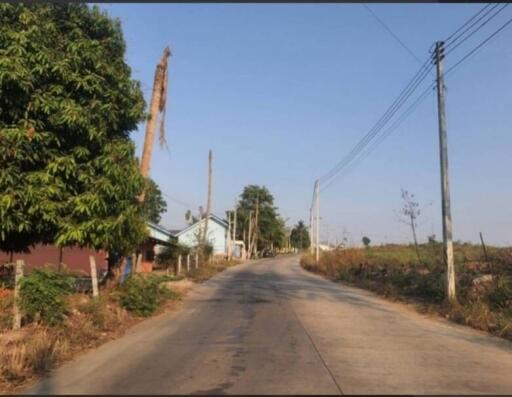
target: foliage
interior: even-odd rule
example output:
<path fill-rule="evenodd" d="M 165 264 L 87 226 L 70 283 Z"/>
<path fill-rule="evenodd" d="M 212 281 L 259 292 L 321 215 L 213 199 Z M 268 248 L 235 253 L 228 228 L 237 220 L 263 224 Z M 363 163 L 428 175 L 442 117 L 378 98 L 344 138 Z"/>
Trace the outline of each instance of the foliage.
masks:
<path fill-rule="evenodd" d="M 161 219 L 161 215 L 165 213 L 167 208 L 167 204 L 163 197 L 161 190 L 158 186 L 151 178 L 146 179 L 146 184 L 145 197 L 143 203 L 143 211 L 147 220 L 153 223 L 158 224 Z"/>
<path fill-rule="evenodd" d="M 74 284 L 72 278 L 62 273 L 49 269 L 34 269 L 32 273 L 24 277 L 20 281 L 20 305 L 24 313 L 31 321 L 39 317 L 46 325 L 55 325 L 62 322 L 67 307 L 64 297 L 72 293 Z"/>
<path fill-rule="evenodd" d="M 299 219 L 299 222 L 294 227 L 291 231 L 290 238 L 290 242 L 291 246 L 300 250 L 310 248 L 310 238 L 309 233 L 303 221 Z"/>
<path fill-rule="evenodd" d="M 0 11 L 0 147 L 0 249 L 7 251 L 22 251 L 39 242 L 52 242 L 60 246 L 75 245 L 127 252 L 143 239 L 145 231 L 143 211 L 137 200 L 144 186 L 144 180 L 140 174 L 129 134 L 144 117 L 144 102 L 139 83 L 131 79 L 131 71 L 124 59 L 125 45 L 119 22 L 111 19 L 97 7 L 90 7 L 85 4 L 45 4 L 0 4 Z"/>
<path fill-rule="evenodd" d="M 242 239 L 244 230 L 248 235 L 249 225 L 249 214 L 251 210 L 254 217 L 256 209 L 256 204 L 258 203 L 259 210 L 257 230 L 257 246 L 258 250 L 272 246 L 279 248 L 285 246 L 285 226 L 284 222 L 279 216 L 277 207 L 274 206 L 274 198 L 265 186 L 251 185 L 246 185 L 240 197 L 237 212 L 237 239 Z"/>
<path fill-rule="evenodd" d="M 323 252 L 318 263 L 312 255 L 307 254 L 302 256 L 301 265 L 307 270 L 323 274 L 332 279 L 347 282 L 392 298 L 415 302 L 421 310 L 432 310 L 455 321 L 470 325 L 476 328 L 488 331 L 505 338 L 512 339 L 512 250 L 507 248 L 488 247 L 491 263 L 486 262 L 480 246 L 454 243 L 454 254 L 457 271 L 458 295 L 460 306 L 444 305 L 446 271 L 439 242 L 418 245 L 422 260 L 418 260 L 415 247 L 411 245 L 388 245 L 367 250 L 363 249 L 340 249 L 328 252 Z"/>
<path fill-rule="evenodd" d="M 197 217 L 192 214 L 191 210 L 187 210 L 185 214 L 185 219 L 187 222 L 187 223 L 189 226 L 199 221 L 199 216 L 197 216 Z"/>
<path fill-rule="evenodd" d="M 371 239 L 369 237 L 365 236 L 362 237 L 362 242 L 365 247 L 369 247 L 370 243 L 371 243 Z"/>
<path fill-rule="evenodd" d="M 159 284 L 153 279 L 137 274 L 127 279 L 120 288 L 120 302 L 123 307 L 128 310 L 134 312 L 138 315 L 143 316 L 149 316 L 157 310 L 159 303 Z"/>
<path fill-rule="evenodd" d="M 176 265 L 178 260 L 178 256 L 180 255 L 184 256 L 190 253 L 191 249 L 187 246 L 178 242 L 176 238 L 170 238 L 167 245 L 156 257 L 156 261 L 158 265 L 168 268 Z"/>
<path fill-rule="evenodd" d="M 154 313 L 158 308 L 162 300 L 169 299 L 177 299 L 179 295 L 160 283 L 166 281 L 166 277 L 152 275 L 146 276 L 140 274 L 136 274 L 129 277 L 120 288 L 120 292 L 119 296 L 121 305 L 126 309 L 135 313 L 141 316 L 148 316 Z"/>

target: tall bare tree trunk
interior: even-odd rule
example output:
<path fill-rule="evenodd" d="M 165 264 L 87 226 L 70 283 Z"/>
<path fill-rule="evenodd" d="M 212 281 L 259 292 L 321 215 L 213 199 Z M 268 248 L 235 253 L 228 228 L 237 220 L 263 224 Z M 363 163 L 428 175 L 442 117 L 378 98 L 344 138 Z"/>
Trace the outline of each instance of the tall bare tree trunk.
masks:
<path fill-rule="evenodd" d="M 150 165 L 152 154 L 155 128 L 159 112 L 165 113 L 165 107 L 167 90 L 168 64 L 168 59 L 171 54 L 169 47 L 167 46 L 164 50 L 161 58 L 156 68 L 153 88 L 150 106 L 150 114 L 147 122 L 144 145 L 140 165 L 140 172 L 146 179 L 149 175 Z M 163 147 L 165 143 L 165 139 L 163 127 L 163 118 L 161 122 L 160 139 L 160 143 Z M 144 190 L 139 198 L 140 202 L 144 201 L 145 192 Z"/>
<path fill-rule="evenodd" d="M 211 211 L 211 207 L 212 185 L 212 151 L 210 148 L 208 158 L 208 193 L 206 211 L 205 221 L 202 240 L 202 245 L 205 246 L 207 242 L 207 232 L 209 218 Z"/>

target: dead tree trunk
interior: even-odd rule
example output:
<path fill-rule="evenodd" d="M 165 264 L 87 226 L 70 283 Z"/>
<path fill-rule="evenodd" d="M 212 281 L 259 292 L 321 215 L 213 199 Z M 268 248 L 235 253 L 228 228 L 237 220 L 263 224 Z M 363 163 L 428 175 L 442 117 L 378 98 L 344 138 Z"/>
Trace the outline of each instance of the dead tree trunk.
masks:
<path fill-rule="evenodd" d="M 160 146 L 166 145 L 164 130 L 165 107 L 167 92 L 168 70 L 168 59 L 171 54 L 169 47 L 166 47 L 156 68 L 153 88 L 150 106 L 150 114 L 147 122 L 144 145 L 140 165 L 140 172 L 146 179 L 149 175 L 150 165 L 152 154 L 155 128 L 159 112 L 163 114 L 160 127 Z M 144 202 L 144 190 L 139 198 L 140 202 Z"/>

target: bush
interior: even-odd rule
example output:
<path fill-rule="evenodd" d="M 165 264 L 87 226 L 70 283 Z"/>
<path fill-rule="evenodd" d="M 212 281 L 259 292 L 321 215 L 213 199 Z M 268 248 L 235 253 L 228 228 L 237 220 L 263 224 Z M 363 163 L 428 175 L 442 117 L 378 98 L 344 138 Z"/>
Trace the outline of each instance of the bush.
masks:
<path fill-rule="evenodd" d="M 159 304 L 159 284 L 157 279 L 136 274 L 127 279 L 120 288 L 120 304 L 126 309 L 142 316 L 148 316 L 155 312 Z"/>
<path fill-rule="evenodd" d="M 52 326 L 62 323 L 67 307 L 64 297 L 73 292 L 73 279 L 66 275 L 50 269 L 35 269 L 32 273 L 27 276 L 22 278 L 20 282 L 20 305 L 23 312 L 30 321 L 40 319 L 44 324 Z"/>

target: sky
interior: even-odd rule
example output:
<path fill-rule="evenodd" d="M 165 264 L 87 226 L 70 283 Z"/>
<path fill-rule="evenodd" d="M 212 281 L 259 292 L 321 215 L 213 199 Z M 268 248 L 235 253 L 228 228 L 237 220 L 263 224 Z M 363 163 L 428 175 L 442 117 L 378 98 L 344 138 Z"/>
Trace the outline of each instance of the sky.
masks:
<path fill-rule="evenodd" d="M 126 58 L 135 79 L 141 81 L 147 103 L 149 103 L 155 67 L 166 44 L 171 46 L 166 123 L 169 151 L 155 145 L 150 174 L 166 195 L 168 209 L 160 224 L 173 230 L 185 226 L 184 214 L 188 208 L 197 214 L 199 205 L 206 206 L 208 149 L 213 150 L 213 212 L 221 216 L 232 207 L 246 184 L 265 185 L 274 196 L 281 215 L 291 226 L 301 218 L 308 224 L 314 181 L 329 171 L 368 132 L 417 71 L 435 41 L 445 39 L 481 8 L 484 4 L 370 4 L 372 10 L 416 56 L 411 55 L 362 4 L 100 4 L 101 8 L 120 20 L 127 45 Z M 445 79 L 450 181 L 454 240 L 477 242 L 481 231 L 487 244 L 512 245 L 512 133 L 512 25 L 510 25 Z M 373 153 L 320 192 L 321 240 L 340 241 L 344 237 L 357 246 L 365 234 L 375 243 L 411 242 L 410 228 L 398 220 L 402 188 L 414 194 L 423 210 L 418 220 L 420 242 L 432 234 L 442 238 L 437 101 L 434 91 Z M 445 58 L 447 69 L 511 17 L 512 9 L 507 9 Z M 145 122 L 132 134 L 140 157 L 144 136 Z M 434 81 L 434 71 L 425 81 L 425 86 Z"/>

